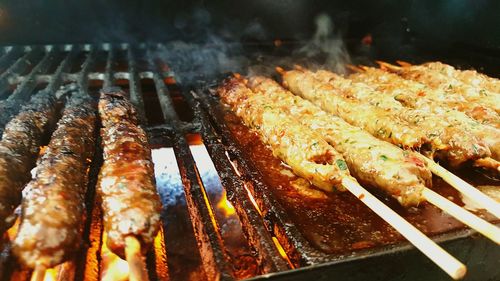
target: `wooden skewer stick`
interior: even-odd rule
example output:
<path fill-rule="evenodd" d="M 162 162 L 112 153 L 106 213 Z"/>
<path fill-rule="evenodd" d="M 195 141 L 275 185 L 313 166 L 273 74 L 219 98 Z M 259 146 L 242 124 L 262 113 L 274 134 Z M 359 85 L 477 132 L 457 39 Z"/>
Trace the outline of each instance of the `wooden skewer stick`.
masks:
<path fill-rule="evenodd" d="M 412 66 L 412 64 L 408 62 L 400 60 L 396 60 L 396 61 L 399 65 L 403 67 L 407 67 Z"/>
<path fill-rule="evenodd" d="M 37 265 L 33 271 L 33 272 L 30 279 L 32 281 L 43 281 L 45 277 L 46 272 L 46 268 L 44 266 L 38 265 Z"/>
<path fill-rule="evenodd" d="M 422 156 L 423 160 L 425 161 L 432 172 L 441 178 L 448 183 L 453 187 L 472 200 L 480 206 L 498 218 L 500 218 L 500 204 L 477 189 L 457 176 L 445 169 L 435 162 L 429 158 Z"/>
<path fill-rule="evenodd" d="M 125 254 L 126 260 L 129 265 L 129 281 L 144 281 L 149 280 L 147 272 L 142 258 L 140 241 L 138 241 L 136 237 L 132 236 L 127 236 L 125 239 Z"/>
<path fill-rule="evenodd" d="M 364 71 L 361 67 L 355 66 L 357 65 L 346 64 L 346 67 L 351 70 L 355 72 L 362 72 Z"/>
<path fill-rule="evenodd" d="M 349 178 L 344 178 L 342 181 L 343 186 L 358 198 L 373 211 L 398 231 L 402 235 L 424 254 L 429 258 L 454 279 L 460 279 L 466 274 L 466 266 L 451 255 L 399 215 L 370 193 L 354 180 Z"/>
<path fill-rule="evenodd" d="M 458 220 L 472 228 L 498 244 L 500 244 L 500 229 L 494 225 L 482 219 L 457 205 L 435 192 L 430 189 L 424 188 L 423 195 L 427 201 L 432 204 L 451 215 Z"/>
<path fill-rule="evenodd" d="M 391 64 L 386 62 L 380 61 L 376 61 L 376 63 L 382 68 L 380 69 L 389 70 L 397 71 L 401 69 L 402 67 L 394 65 Z"/>
<path fill-rule="evenodd" d="M 475 166 L 484 168 L 492 170 L 496 170 L 500 172 L 500 162 L 490 157 L 484 157 L 486 158 L 482 158 L 475 160 L 473 165 Z"/>

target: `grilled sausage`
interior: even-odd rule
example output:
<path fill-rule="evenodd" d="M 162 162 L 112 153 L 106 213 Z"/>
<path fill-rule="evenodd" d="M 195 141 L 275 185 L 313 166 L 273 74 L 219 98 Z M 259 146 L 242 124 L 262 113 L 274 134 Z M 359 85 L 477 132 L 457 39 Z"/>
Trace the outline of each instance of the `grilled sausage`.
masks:
<path fill-rule="evenodd" d="M 21 200 L 21 192 L 23 187 L 31 178 L 30 170 L 35 166 L 40 147 L 43 143 L 43 139 L 49 134 L 56 120 L 57 110 L 58 112 L 56 101 L 53 94 L 45 91 L 41 91 L 32 97 L 28 105 L 23 107 L 20 113 L 11 120 L 6 126 L 0 142 L 0 233 L 3 233 L 7 228 L 11 226 L 13 219 L 12 213 Z"/>
<path fill-rule="evenodd" d="M 130 235 L 139 239 L 143 245 L 142 249 L 147 249 L 152 243 L 159 228 L 161 203 L 155 187 L 154 173 L 150 150 L 145 132 L 137 123 L 136 113 L 134 107 L 125 97 L 124 92 L 117 88 L 102 89 L 99 104 L 99 112 L 102 124 L 101 134 L 104 153 L 104 162 L 99 174 L 98 191 L 102 201 L 102 207 L 104 215 L 104 226 L 107 237 L 107 246 L 115 253 L 123 257 L 124 253 L 125 238 Z"/>
<path fill-rule="evenodd" d="M 87 183 L 87 173 L 90 161 L 94 153 L 95 146 L 96 108 L 90 97 L 80 92 L 73 92 L 71 97 L 66 104 L 61 118 L 57 124 L 57 129 L 53 134 L 46 150 L 38 163 L 35 175 L 23 192 L 21 224 L 13 244 L 13 251 L 23 265 L 33 268 L 39 265 L 48 269 L 62 262 L 79 247 L 85 204 L 85 198 Z"/>

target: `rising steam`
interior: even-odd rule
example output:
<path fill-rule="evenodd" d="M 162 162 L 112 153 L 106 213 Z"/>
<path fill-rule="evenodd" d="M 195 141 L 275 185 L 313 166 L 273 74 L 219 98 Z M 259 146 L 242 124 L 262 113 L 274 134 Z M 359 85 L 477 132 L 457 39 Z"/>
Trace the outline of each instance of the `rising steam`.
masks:
<path fill-rule="evenodd" d="M 345 69 L 345 64 L 350 62 L 350 58 L 341 38 L 334 30 L 333 23 L 329 16 L 322 14 L 315 18 L 316 30 L 312 38 L 305 42 L 293 42 L 288 45 L 284 45 L 278 48 L 286 48 L 278 55 L 269 50 L 269 42 L 263 44 L 263 48 L 252 46 L 250 50 L 244 41 L 244 34 L 227 33 L 227 30 L 215 32 L 205 27 L 198 43 L 179 41 L 172 41 L 166 44 L 164 49 L 159 50 L 158 56 L 168 63 L 171 69 L 182 83 L 188 83 L 198 79 L 208 80 L 221 78 L 229 73 L 236 72 L 244 74 L 269 76 L 276 75 L 275 67 L 293 68 L 294 65 L 300 65 L 314 69 L 321 68 L 343 73 Z M 247 31 L 253 32 L 254 37 L 264 37 L 265 30 L 257 23 L 253 22 L 241 29 L 243 33 Z M 205 16 L 204 24 L 208 26 L 207 17 Z M 260 36 L 256 33 L 264 33 Z"/>

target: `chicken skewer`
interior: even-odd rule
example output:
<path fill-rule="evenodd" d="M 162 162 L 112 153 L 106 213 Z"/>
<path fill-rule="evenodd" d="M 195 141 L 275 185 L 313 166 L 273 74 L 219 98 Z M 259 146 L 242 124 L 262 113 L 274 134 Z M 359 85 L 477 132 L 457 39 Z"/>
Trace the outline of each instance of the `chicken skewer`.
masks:
<path fill-rule="evenodd" d="M 131 268 L 131 277 L 138 279 L 144 278 L 147 274 L 142 264 L 140 254 L 145 252 L 152 244 L 159 229 L 161 204 L 156 190 L 152 160 L 146 134 L 138 124 L 136 111 L 131 103 L 125 97 L 125 93 L 118 88 L 107 88 L 102 90 L 98 106 L 102 124 L 101 134 L 104 153 L 104 162 L 99 173 L 98 184 L 98 193 L 101 197 L 104 216 L 104 229 L 107 235 L 107 247 L 118 256 L 126 258 Z"/>
<path fill-rule="evenodd" d="M 430 142 L 430 147 L 426 147 L 429 151 L 420 151 L 428 154 L 432 158 L 436 157 L 445 160 L 452 166 L 458 166 L 468 161 L 488 157 L 492 154 L 489 149 L 482 140 L 478 139 L 470 132 L 468 127 L 448 122 L 446 119 L 429 112 L 417 109 L 407 108 L 390 96 L 364 83 L 355 82 L 328 71 L 320 70 L 314 73 L 309 73 L 322 83 L 331 84 L 335 89 L 337 94 L 355 98 L 360 102 L 365 102 L 384 109 L 389 112 L 395 117 L 406 121 L 419 127 L 418 129 L 424 131 Z"/>
<path fill-rule="evenodd" d="M 466 128 L 479 139 L 483 140 L 490 150 L 492 154 L 492 158 L 496 160 L 500 160 L 500 130 L 490 126 L 484 125 L 472 119 L 462 112 L 458 111 L 439 100 L 432 98 L 437 95 L 434 94 L 432 89 L 418 82 L 404 79 L 397 75 L 380 69 L 368 67 L 359 68 L 359 73 L 353 74 L 348 77 L 354 81 L 366 83 L 375 87 L 380 93 L 393 99 L 408 107 L 415 108 L 444 117 L 451 124 L 455 124 Z"/>
<path fill-rule="evenodd" d="M 293 118 L 287 118 L 286 114 L 277 109 L 270 108 L 262 104 L 253 104 L 245 97 L 253 95 L 251 90 L 237 79 L 231 79 L 218 89 L 218 93 L 225 102 L 229 104 L 238 116 L 242 118 L 244 123 L 258 132 L 262 140 L 271 147 L 273 153 L 286 163 L 291 166 L 294 171 L 303 171 L 302 162 L 309 163 L 318 153 L 329 156 L 330 160 L 324 164 L 331 171 L 339 173 L 334 177 L 335 181 L 322 184 L 316 181 L 317 186 L 324 189 L 324 184 L 331 185 L 340 190 L 345 188 L 353 194 L 396 229 L 407 239 L 453 278 L 460 279 L 465 275 L 466 270 L 465 266 L 441 248 L 430 239 L 367 191 L 352 178 L 340 155 L 314 132 L 301 125 L 295 120 L 291 122 Z M 302 158 L 298 163 L 296 157 Z M 301 146 L 303 150 L 296 150 Z M 342 161 L 333 161 L 335 158 Z M 291 158 L 292 162 L 286 162 Z M 315 178 L 319 180 L 320 176 Z"/>
<path fill-rule="evenodd" d="M 32 97 L 28 105 L 23 107 L 20 113 L 7 124 L 0 143 L 0 233 L 2 233 L 11 226 L 15 219 L 12 212 L 20 204 L 22 187 L 31 179 L 30 171 L 35 165 L 38 154 L 44 138 L 48 135 L 55 123 L 57 110 L 56 101 L 52 93 L 41 91 Z"/>
<path fill-rule="evenodd" d="M 405 151 L 387 142 L 381 141 L 359 128 L 352 126 L 336 116 L 330 115 L 308 101 L 296 96 L 282 88 L 278 83 L 270 79 L 262 77 L 251 77 L 247 85 L 252 91 L 252 95 L 244 97 L 248 100 L 247 104 L 261 104 L 279 109 L 295 120 L 299 121 L 303 126 L 313 129 L 332 146 L 343 155 L 349 169 L 356 178 L 363 182 L 372 184 L 386 192 L 399 201 L 404 206 L 416 205 L 425 200 L 421 195 L 423 188 L 431 185 L 431 172 L 415 152 Z M 249 93 L 241 90 L 240 93 Z"/>
<path fill-rule="evenodd" d="M 324 83 L 314 77 L 311 73 L 304 70 L 294 70 L 292 71 L 282 72 L 284 82 L 292 92 L 308 99 L 324 110 L 334 114 L 344 119 L 352 118 L 352 116 L 358 112 L 354 112 L 346 116 L 344 111 L 336 110 L 343 105 L 336 104 L 332 97 L 338 96 L 335 93 L 335 89 L 330 84 Z M 452 186 L 471 198 L 475 198 L 475 201 L 479 201 L 484 208 L 496 215 L 498 215 L 498 203 L 492 201 L 491 199 L 483 202 L 478 197 L 487 197 L 478 193 L 477 189 L 462 181 L 462 185 L 458 185 L 449 177 L 444 177 Z M 377 121 L 371 115 L 366 122 L 376 123 Z M 443 176 L 442 170 L 432 169 L 433 172 Z M 378 137 L 377 135 L 370 131 L 371 127 L 362 127 L 373 135 Z M 437 164 L 432 166 L 437 168 Z M 422 159 L 424 160 L 428 162 L 427 159 Z"/>
<path fill-rule="evenodd" d="M 492 110 L 481 106 L 476 105 L 467 101 L 459 95 L 450 95 L 442 90 L 429 87 L 422 83 L 412 80 L 405 79 L 397 75 L 401 80 L 399 81 L 408 81 L 404 83 L 414 82 L 421 88 L 421 92 L 419 92 L 419 96 L 425 95 L 425 97 L 446 107 L 452 109 L 462 112 L 473 119 L 484 125 L 492 126 L 500 130 L 500 116 Z M 379 62 L 383 71 L 392 73 L 394 72 L 387 71 L 392 65 L 383 62 Z"/>
<path fill-rule="evenodd" d="M 432 157 L 435 155 L 450 161 L 455 167 L 471 159 L 475 159 L 483 155 L 488 155 L 489 150 L 473 139 L 464 143 L 455 136 L 453 128 L 447 128 L 450 132 L 434 131 L 432 122 L 428 122 L 427 117 L 419 112 L 412 112 L 404 110 L 401 105 L 390 107 L 381 107 L 383 102 L 390 102 L 385 98 L 377 99 L 376 104 L 365 103 L 356 98 L 363 95 L 349 90 L 351 84 L 347 79 L 336 78 L 341 84 L 333 84 L 325 72 L 315 73 L 303 69 L 283 72 L 284 84 L 293 92 L 303 96 L 331 113 L 340 117 L 353 125 L 361 127 L 376 137 L 390 142 L 401 147 L 417 149 Z M 385 126 L 385 122 L 380 122 L 380 113 L 388 118 L 387 122 L 393 122 L 392 130 L 401 130 L 400 125 L 424 135 L 426 141 L 417 146 L 408 146 L 395 137 L 388 138 L 384 136 L 393 136 L 394 132 Z M 420 124 L 425 124 L 432 129 L 422 128 Z M 360 111 L 364 105 L 365 113 Z M 445 138 L 437 138 L 444 134 Z M 405 117 L 406 112 L 411 116 Z M 342 102 L 349 99 L 349 103 Z M 429 121 L 437 121 L 433 118 Z M 441 128 L 447 124 L 441 124 Z M 355 107 L 347 107 L 353 105 Z"/>
<path fill-rule="evenodd" d="M 35 175 L 23 192 L 22 213 L 19 229 L 13 243 L 13 252 L 22 264 L 40 272 L 33 276 L 42 276 L 44 271 L 61 263 L 77 250 L 81 239 L 80 234 L 81 224 L 85 207 L 85 198 L 87 182 L 87 171 L 94 152 L 95 144 L 96 110 L 91 98 L 80 92 L 74 92 L 66 104 L 61 118 L 46 150 L 38 163 Z"/>
<path fill-rule="evenodd" d="M 421 65 L 421 66 L 432 70 L 436 70 L 445 75 L 451 78 L 457 79 L 461 82 L 480 89 L 484 89 L 492 93 L 496 94 L 500 94 L 500 80 L 495 78 L 490 77 L 474 70 L 459 70 L 450 65 L 440 62 L 429 62 Z M 405 67 L 407 66 L 411 66 L 411 64 L 402 61 L 398 61 L 398 64 Z"/>
<path fill-rule="evenodd" d="M 500 96 L 484 89 L 476 88 L 470 85 L 464 83 L 455 78 L 447 76 L 439 70 L 431 69 L 425 66 L 417 65 L 402 67 L 397 66 L 382 62 L 379 63 L 388 70 L 396 73 L 404 78 L 417 81 L 427 85 L 433 89 L 440 90 L 451 96 L 457 96 L 477 107 L 481 107 L 487 110 L 491 110 L 500 115 Z"/>

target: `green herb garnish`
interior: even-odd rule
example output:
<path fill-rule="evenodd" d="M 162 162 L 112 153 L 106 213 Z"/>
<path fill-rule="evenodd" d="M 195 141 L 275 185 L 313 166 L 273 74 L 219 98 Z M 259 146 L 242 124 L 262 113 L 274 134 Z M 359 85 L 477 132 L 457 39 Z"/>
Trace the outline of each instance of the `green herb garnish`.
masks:
<path fill-rule="evenodd" d="M 347 170 L 347 168 L 348 168 L 346 163 L 345 161 L 341 159 L 337 159 L 336 161 L 336 165 L 340 168 L 339 169 L 343 171 L 343 170 Z"/>

